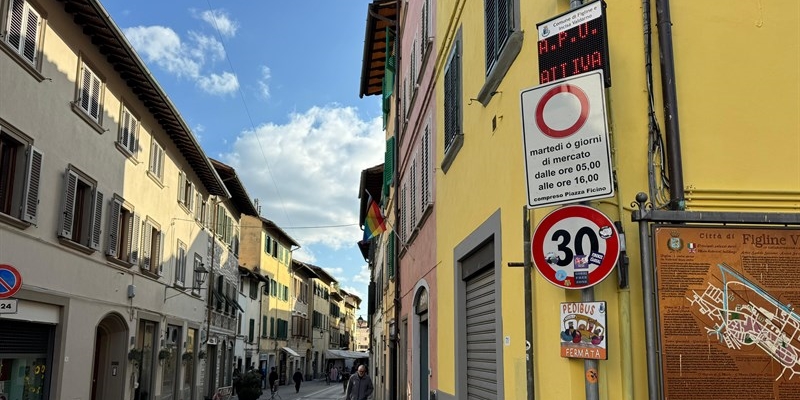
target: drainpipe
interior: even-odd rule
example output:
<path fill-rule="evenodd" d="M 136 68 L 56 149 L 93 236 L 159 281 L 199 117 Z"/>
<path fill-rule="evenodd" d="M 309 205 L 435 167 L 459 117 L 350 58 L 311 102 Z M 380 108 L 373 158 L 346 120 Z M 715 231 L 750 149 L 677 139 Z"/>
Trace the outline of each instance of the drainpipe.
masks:
<path fill-rule="evenodd" d="M 401 299 L 399 295 L 401 287 L 401 275 L 397 246 L 392 246 L 395 250 L 392 255 L 395 268 L 394 315 L 394 331 L 395 335 L 394 342 L 390 346 L 390 363 L 393 367 L 390 376 L 390 400 L 398 400 L 398 372 L 401 365 L 401 361 L 398 352 L 399 333 L 401 310 Z M 399 79 L 396 78 L 394 84 L 395 106 L 395 126 L 394 130 L 395 142 L 393 158 L 393 182 L 394 192 L 393 203 L 395 220 L 398 218 L 400 211 L 397 199 L 399 192 L 399 175 L 397 166 L 399 161 L 401 108 L 399 92 Z M 397 0 L 396 4 L 398 19 L 394 22 L 395 34 L 395 62 L 396 68 L 395 77 L 402 76 L 401 59 L 402 37 L 399 25 L 399 17 L 404 1 Z M 393 227 L 389 240 L 399 240 Z"/>
<path fill-rule="evenodd" d="M 666 138 L 669 178 L 670 208 L 674 210 L 683 210 L 685 206 L 685 200 L 678 114 L 678 105 L 675 78 L 674 59 L 669 0 L 655 0 L 656 6 L 662 89 L 662 94 L 666 132 Z"/>

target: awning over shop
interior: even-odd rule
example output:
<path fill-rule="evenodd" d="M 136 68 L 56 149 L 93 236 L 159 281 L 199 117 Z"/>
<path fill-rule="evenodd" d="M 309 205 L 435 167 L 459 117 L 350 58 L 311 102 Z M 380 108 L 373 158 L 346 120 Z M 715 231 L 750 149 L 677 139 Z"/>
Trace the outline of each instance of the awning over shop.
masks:
<path fill-rule="evenodd" d="M 282 350 L 286 352 L 290 355 L 296 357 L 300 357 L 300 355 L 293 349 L 289 347 L 283 347 Z"/>
<path fill-rule="evenodd" d="M 369 358 L 369 354 L 365 352 L 359 352 L 344 350 L 326 350 L 326 359 L 358 359 Z"/>

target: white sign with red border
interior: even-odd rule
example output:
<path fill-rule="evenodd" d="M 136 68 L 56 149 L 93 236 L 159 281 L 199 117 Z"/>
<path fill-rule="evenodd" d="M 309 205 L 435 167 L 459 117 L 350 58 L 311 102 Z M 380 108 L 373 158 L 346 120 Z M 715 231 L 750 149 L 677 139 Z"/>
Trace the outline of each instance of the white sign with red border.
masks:
<path fill-rule="evenodd" d="M 528 208 L 534 208 L 612 197 L 614 193 L 603 76 L 602 69 L 536 86 L 521 92 L 521 110 L 528 199 Z"/>
<path fill-rule="evenodd" d="M 548 282 L 566 289 L 581 289 L 593 286 L 602 281 L 609 275 L 618 261 L 620 247 L 619 236 L 613 223 L 606 215 L 591 207 L 580 205 L 569 205 L 555 210 L 545 216 L 534 230 L 531 242 L 532 260 L 537 270 Z"/>

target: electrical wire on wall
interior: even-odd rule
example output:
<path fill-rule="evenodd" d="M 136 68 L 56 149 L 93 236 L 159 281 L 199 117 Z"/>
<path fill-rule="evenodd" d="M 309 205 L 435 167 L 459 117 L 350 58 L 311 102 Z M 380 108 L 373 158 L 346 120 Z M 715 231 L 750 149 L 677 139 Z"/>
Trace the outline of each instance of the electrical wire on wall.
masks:
<path fill-rule="evenodd" d="M 650 198 L 654 208 L 659 209 L 667 208 L 670 202 L 669 189 L 670 185 L 667 170 L 665 148 L 661 131 L 655 112 L 652 64 L 652 36 L 650 10 L 650 0 L 643 0 L 644 39 L 646 82 L 648 97 L 648 183 Z"/>

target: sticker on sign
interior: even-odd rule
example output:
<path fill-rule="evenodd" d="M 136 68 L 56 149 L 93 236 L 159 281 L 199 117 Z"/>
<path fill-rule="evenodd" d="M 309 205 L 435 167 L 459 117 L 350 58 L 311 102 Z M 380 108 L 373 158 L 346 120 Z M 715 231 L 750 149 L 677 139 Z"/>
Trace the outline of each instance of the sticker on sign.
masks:
<path fill-rule="evenodd" d="M 603 79 L 603 70 L 598 70 L 521 91 L 522 122 L 525 166 L 529 208 L 535 208 L 612 197 L 614 192 Z"/>

